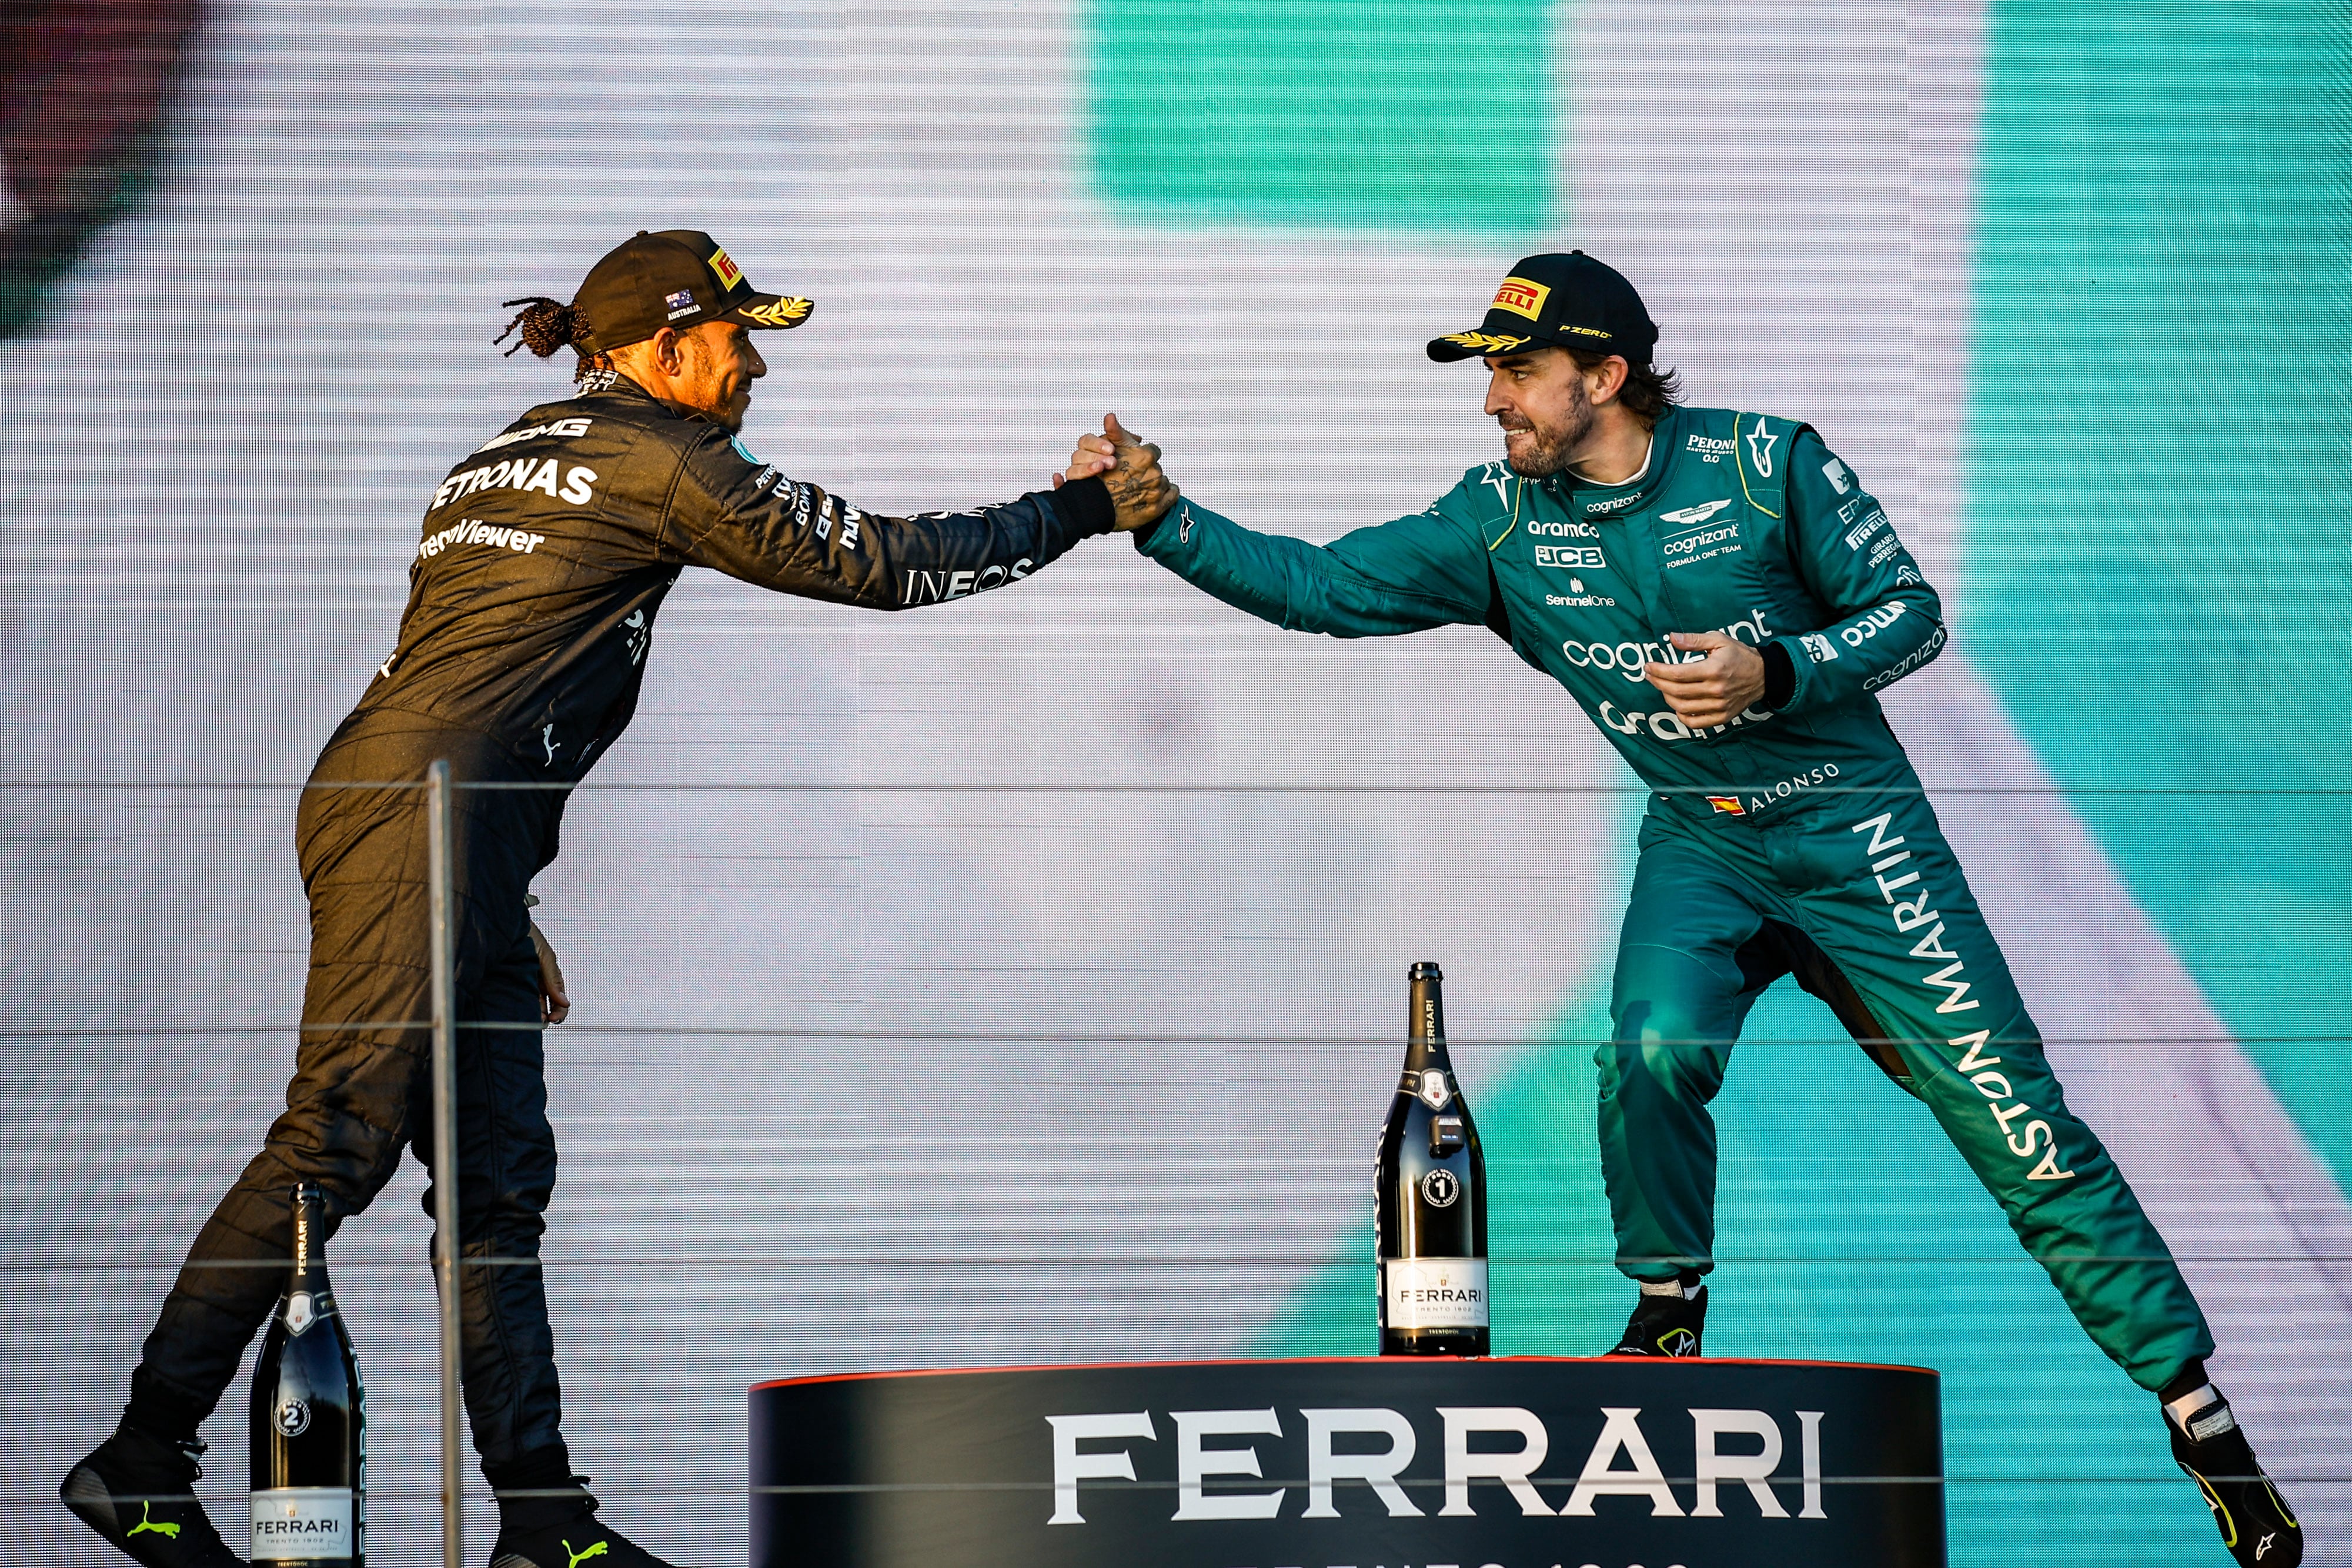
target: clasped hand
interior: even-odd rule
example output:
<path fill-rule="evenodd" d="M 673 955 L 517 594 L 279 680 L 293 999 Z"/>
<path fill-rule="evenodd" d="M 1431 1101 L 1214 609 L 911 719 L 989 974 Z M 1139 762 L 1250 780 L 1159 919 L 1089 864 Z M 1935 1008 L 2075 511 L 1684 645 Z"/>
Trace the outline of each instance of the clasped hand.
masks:
<path fill-rule="evenodd" d="M 1688 663 L 1647 663 L 1643 671 L 1679 718 L 1696 729 L 1727 725 L 1761 699 L 1766 687 L 1765 664 L 1758 650 L 1721 632 L 1671 634 L 1669 641 L 1679 651 L 1705 655 Z M 1181 494 L 1160 469 L 1159 445 L 1139 441 L 1119 423 L 1115 413 L 1106 413 L 1102 433 L 1081 435 L 1066 471 L 1054 476 L 1055 486 L 1103 475 L 1115 506 L 1117 531 L 1130 531 L 1155 522 L 1172 507 Z"/>
<path fill-rule="evenodd" d="M 1172 507 L 1181 494 L 1160 469 L 1160 447 L 1140 441 L 1120 424 L 1115 414 L 1106 414 L 1102 433 L 1081 435 L 1066 470 L 1053 476 L 1055 487 L 1102 474 L 1115 507 L 1115 531 L 1131 531 L 1156 522 Z"/>
<path fill-rule="evenodd" d="M 1660 691 L 1676 716 L 1692 728 L 1708 728 L 1727 724 L 1761 700 L 1767 685 L 1764 658 L 1755 648 L 1722 632 L 1670 634 L 1669 643 L 1679 651 L 1704 653 L 1705 658 L 1686 663 L 1645 663 L 1643 674 Z"/>

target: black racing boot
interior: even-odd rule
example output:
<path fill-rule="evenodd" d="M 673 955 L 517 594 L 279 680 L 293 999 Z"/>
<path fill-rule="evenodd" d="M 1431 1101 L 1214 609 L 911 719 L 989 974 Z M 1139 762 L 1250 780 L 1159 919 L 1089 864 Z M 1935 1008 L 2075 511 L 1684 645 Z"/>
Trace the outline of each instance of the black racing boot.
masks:
<path fill-rule="evenodd" d="M 572 1477 L 572 1485 L 582 1490 L 566 1494 L 515 1498 L 500 1496 L 501 1526 L 492 1552 L 489 1568 L 674 1568 L 594 1518 L 599 1502 L 584 1490 L 588 1477 Z"/>
<path fill-rule="evenodd" d="M 1619 1343 L 1606 1354 L 1610 1355 L 1678 1358 L 1699 1358 L 1708 1295 L 1706 1286 L 1700 1285 L 1695 1296 L 1642 1294 Z"/>
<path fill-rule="evenodd" d="M 157 1437 L 127 1423 L 68 1472 L 58 1491 L 63 1504 L 111 1544 L 147 1568 L 242 1568 L 243 1563 L 223 1542 L 194 1492 L 194 1483 L 203 1471 L 197 1460 L 206 1446 L 194 1440 L 179 1442 Z"/>
<path fill-rule="evenodd" d="M 2232 1559 L 2243 1568 L 2294 1568 L 2303 1561 L 2304 1542 L 2298 1521 L 2263 1470 L 2225 1398 L 2203 1406 L 2188 1419 L 2188 1430 L 2168 1416 L 2166 1420 L 2177 1465 L 2197 1483 Z"/>

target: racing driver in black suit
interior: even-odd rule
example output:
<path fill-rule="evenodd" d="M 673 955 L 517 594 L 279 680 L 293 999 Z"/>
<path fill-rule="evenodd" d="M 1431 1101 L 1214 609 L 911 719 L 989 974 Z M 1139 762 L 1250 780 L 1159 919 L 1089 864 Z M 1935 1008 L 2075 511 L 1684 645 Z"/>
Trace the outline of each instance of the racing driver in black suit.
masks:
<path fill-rule="evenodd" d="M 461 1256 L 500 1263 L 462 1268 L 462 1383 L 474 1441 L 501 1511 L 493 1568 L 566 1568 L 593 1554 L 602 1568 L 665 1568 L 602 1521 L 561 1436 L 559 1385 L 537 1253 L 556 1167 L 539 1028 L 569 1009 L 554 956 L 528 915 L 530 880 L 553 859 L 566 795 L 625 728 L 637 700 L 656 614 L 686 566 L 704 566 L 779 591 L 887 611 L 945 602 L 1028 577 L 1089 536 L 1155 521 L 1177 497 L 1154 464 L 961 513 L 901 517 L 868 514 L 752 456 L 736 435 L 764 363 L 749 330 L 799 326 L 812 302 L 758 291 L 706 233 L 640 233 L 596 262 L 570 306 L 535 298 L 509 327 L 541 358 L 570 346 L 580 355 L 577 396 L 533 408 L 457 465 L 428 501 L 396 649 L 325 747 L 301 798 L 296 837 L 313 932 L 297 1071 L 264 1145 L 204 1226 L 148 1339 L 121 1427 L 67 1476 L 60 1495 L 74 1512 L 136 1561 L 161 1568 L 237 1563 L 194 1496 L 199 1434 L 278 1294 L 291 1249 L 290 1188 L 306 1181 L 324 1189 L 328 1234 L 380 1192 L 408 1146 L 432 1168 L 429 1010 L 426 831 L 418 781 L 431 760 L 446 757 L 460 787 L 454 792 L 453 899 L 458 1017 L 457 1047 Z"/>

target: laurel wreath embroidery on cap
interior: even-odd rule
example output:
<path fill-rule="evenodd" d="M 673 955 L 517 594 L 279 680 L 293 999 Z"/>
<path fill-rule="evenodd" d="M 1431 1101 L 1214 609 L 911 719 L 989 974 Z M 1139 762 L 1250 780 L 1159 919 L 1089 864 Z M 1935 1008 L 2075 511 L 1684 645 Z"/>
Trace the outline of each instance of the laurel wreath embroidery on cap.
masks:
<path fill-rule="evenodd" d="M 769 305 L 745 307 L 738 313 L 746 319 L 764 326 L 781 328 L 795 325 L 809 315 L 814 303 L 810 299 L 786 298 Z"/>
<path fill-rule="evenodd" d="M 1529 339 L 1477 332 L 1465 332 L 1447 336 L 1444 340 L 1460 344 L 1468 349 L 1484 353 L 1500 353 L 1528 342 Z"/>

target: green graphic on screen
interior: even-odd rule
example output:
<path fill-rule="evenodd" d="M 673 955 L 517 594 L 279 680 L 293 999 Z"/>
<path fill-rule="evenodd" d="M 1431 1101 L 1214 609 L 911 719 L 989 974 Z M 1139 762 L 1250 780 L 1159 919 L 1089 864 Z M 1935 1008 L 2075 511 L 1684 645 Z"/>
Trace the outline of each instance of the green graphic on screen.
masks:
<path fill-rule="evenodd" d="M 1179 220 L 1428 231 L 1482 242 L 1539 233 L 1555 217 L 1549 10 L 1488 0 L 1405 0 L 1368 6 L 1343 0 L 1293 0 L 1271 5 L 1232 0 L 1102 0 L 1092 12 L 1091 168 L 1101 193 L 1122 209 Z"/>
<path fill-rule="evenodd" d="M 2346 460 L 2352 217 L 2343 199 L 2352 164 L 2341 127 L 2352 49 L 2340 5 L 2287 4 L 2171 12 L 2160 30 L 2120 27 L 2105 9 L 2048 0 L 1997 9 L 1982 125 L 1968 545 L 1970 572 L 1961 643 L 2314 1147 L 2352 1189 L 2352 991 L 2342 968 L 2352 905 L 2352 740 L 2338 707 L 2352 597 L 2352 464 Z"/>

